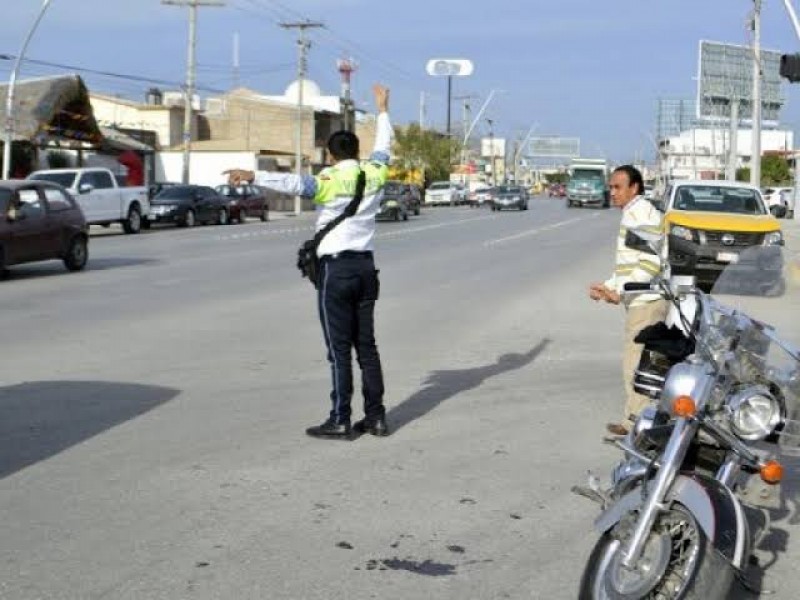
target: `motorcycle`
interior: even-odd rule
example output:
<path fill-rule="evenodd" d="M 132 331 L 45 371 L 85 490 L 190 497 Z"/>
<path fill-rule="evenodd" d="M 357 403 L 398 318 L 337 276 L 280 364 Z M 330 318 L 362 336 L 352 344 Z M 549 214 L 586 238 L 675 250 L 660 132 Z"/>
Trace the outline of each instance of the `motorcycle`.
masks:
<path fill-rule="evenodd" d="M 661 275 L 649 284 L 627 284 L 625 296 L 656 292 L 671 303 L 666 321 L 643 330 L 636 340 L 645 345 L 633 386 L 653 399 L 626 436 L 612 441 L 624 452 L 624 458 L 614 468 L 607 488 L 591 475 L 589 485 L 573 490 L 600 503 L 603 511 L 594 523 L 601 536 L 589 556 L 580 585 L 579 598 L 584 600 L 685 599 L 727 599 L 737 581 L 747 586 L 744 570 L 763 535 L 770 529 L 770 509 L 779 508 L 783 467 L 777 458 L 800 446 L 800 350 L 779 336 L 774 328 L 744 312 L 769 307 L 767 296 L 780 294 L 784 284 L 782 248 L 776 246 L 761 246 L 735 254 L 708 294 L 700 289 L 692 277 Z M 656 254 L 661 253 L 653 238 L 630 232 L 626 244 Z"/>

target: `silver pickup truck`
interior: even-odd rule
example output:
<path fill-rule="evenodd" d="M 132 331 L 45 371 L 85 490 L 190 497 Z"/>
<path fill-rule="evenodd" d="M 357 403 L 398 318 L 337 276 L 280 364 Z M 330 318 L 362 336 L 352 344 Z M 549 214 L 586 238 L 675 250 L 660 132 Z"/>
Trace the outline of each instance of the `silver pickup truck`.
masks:
<path fill-rule="evenodd" d="M 57 183 L 68 189 L 75 197 L 83 212 L 87 223 L 91 225 L 108 225 L 114 223 L 121 223 L 125 232 L 132 234 L 139 233 L 149 213 L 150 208 L 147 187 L 121 187 L 110 170 L 102 168 L 78 168 L 76 169 L 58 169 L 37 171 L 29 175 L 28 179 L 49 181 Z"/>

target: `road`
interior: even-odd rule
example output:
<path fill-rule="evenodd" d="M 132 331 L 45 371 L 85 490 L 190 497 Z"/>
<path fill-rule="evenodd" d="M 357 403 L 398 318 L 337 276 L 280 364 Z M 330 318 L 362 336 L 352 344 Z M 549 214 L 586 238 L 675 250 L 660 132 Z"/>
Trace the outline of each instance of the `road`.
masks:
<path fill-rule="evenodd" d="M 294 269 L 295 249 L 311 233 L 311 217 L 187 230 L 157 230 L 137 236 L 92 235 L 89 270 L 69 275 L 58 262 L 17 268 L 2 286 L 0 325 L 5 339 L 0 389 L 0 598 L 19 599 L 383 599 L 567 599 L 576 597 L 578 580 L 594 540 L 595 505 L 569 492 L 590 470 L 604 477 L 619 454 L 601 441 L 605 422 L 618 418 L 622 405 L 619 367 L 623 311 L 587 300 L 587 283 L 604 279 L 612 267 L 618 211 L 565 209 L 561 200 L 533 198 L 529 212 L 498 213 L 464 208 L 431 209 L 405 223 L 380 223 L 376 244 L 382 285 L 377 314 L 377 337 L 384 363 L 391 437 L 331 443 L 307 438 L 303 429 L 326 418 L 329 376 L 312 288 Z M 780 598 L 795 598 L 800 545 L 792 511 L 782 513 L 775 536 L 766 542 L 778 554 L 762 580 Z"/>

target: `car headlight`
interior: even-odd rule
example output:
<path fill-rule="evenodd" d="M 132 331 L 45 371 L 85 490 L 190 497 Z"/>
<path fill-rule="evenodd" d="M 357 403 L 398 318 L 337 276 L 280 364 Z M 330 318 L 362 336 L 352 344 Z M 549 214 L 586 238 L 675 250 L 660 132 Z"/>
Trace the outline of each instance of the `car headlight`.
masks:
<path fill-rule="evenodd" d="M 771 246 L 781 246 L 784 244 L 784 240 L 783 235 L 781 231 L 774 231 L 766 234 L 764 238 L 764 245 Z"/>
<path fill-rule="evenodd" d="M 738 393 L 731 398 L 728 404 L 730 412 L 730 424 L 733 431 L 737 436 L 745 440 L 752 441 L 761 440 L 767 437 L 773 431 L 780 421 L 780 405 L 768 389 L 762 386 L 752 386 Z"/>
<path fill-rule="evenodd" d="M 520 197 L 519 196 L 515 196 L 511 198 L 511 201 L 519 201 L 520 199 Z"/>
<path fill-rule="evenodd" d="M 693 230 L 683 226 L 675 225 L 670 230 L 670 234 L 683 239 L 690 241 L 694 241 L 694 234 Z"/>

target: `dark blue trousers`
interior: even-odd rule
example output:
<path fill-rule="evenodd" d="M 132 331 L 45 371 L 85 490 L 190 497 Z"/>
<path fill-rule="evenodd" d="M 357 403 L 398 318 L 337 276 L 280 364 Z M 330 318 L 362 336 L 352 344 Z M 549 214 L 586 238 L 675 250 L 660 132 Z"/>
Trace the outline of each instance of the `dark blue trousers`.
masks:
<path fill-rule="evenodd" d="M 345 252 L 336 257 L 322 257 L 319 277 L 318 300 L 319 313 L 332 371 L 331 411 L 330 416 L 333 421 L 339 423 L 350 421 L 353 384 L 352 352 L 354 348 L 361 371 L 365 418 L 370 419 L 385 417 L 385 410 L 383 402 L 384 386 L 381 362 L 374 335 L 374 309 L 379 293 L 378 276 L 371 253 L 353 253 Z"/>

